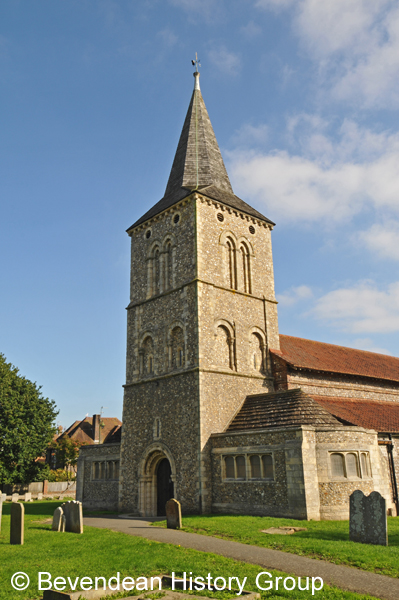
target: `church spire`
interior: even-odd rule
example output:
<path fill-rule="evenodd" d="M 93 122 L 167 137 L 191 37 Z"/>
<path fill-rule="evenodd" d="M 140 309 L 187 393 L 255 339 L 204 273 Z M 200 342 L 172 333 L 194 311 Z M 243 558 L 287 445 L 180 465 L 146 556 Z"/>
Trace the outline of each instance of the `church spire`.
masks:
<path fill-rule="evenodd" d="M 203 195 L 221 202 L 264 221 L 272 222 L 235 195 L 232 188 L 213 129 L 201 92 L 199 82 L 200 74 L 198 70 L 199 62 L 196 54 L 196 60 L 191 62 L 196 68 L 194 75 L 194 88 L 178 144 L 165 192 L 164 197 L 128 229 L 128 231 L 170 207 L 197 190 Z"/>

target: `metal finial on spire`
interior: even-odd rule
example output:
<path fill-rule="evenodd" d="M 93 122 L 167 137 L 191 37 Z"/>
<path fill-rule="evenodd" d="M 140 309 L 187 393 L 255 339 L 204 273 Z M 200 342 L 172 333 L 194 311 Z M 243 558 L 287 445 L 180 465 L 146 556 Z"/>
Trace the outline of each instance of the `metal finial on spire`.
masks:
<path fill-rule="evenodd" d="M 195 70 L 196 69 L 193 75 L 194 75 L 195 81 L 194 89 L 196 90 L 200 90 L 199 82 L 199 78 L 200 74 L 198 68 L 199 67 L 201 67 L 200 60 L 198 59 L 197 52 L 196 53 L 195 58 L 196 59 L 191 61 L 193 66 L 195 66 Z"/>

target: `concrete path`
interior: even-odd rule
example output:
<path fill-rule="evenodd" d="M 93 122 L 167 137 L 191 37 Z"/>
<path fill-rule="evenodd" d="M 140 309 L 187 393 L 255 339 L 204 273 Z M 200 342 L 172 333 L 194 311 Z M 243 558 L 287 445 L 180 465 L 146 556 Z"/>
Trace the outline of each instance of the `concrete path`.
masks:
<path fill-rule="evenodd" d="M 377 598 L 387 600 L 399 600 L 399 579 L 389 577 L 334 564 L 293 554 L 225 540 L 208 536 L 167 529 L 150 525 L 151 521 L 147 519 L 135 518 L 122 518 L 115 516 L 105 517 L 84 517 L 84 524 L 90 526 L 109 529 L 160 542 L 169 543 L 200 551 L 214 553 L 240 561 L 258 565 L 265 569 L 275 569 L 293 575 L 305 577 L 321 577 L 325 583 L 349 591 L 364 594 L 368 594 Z"/>

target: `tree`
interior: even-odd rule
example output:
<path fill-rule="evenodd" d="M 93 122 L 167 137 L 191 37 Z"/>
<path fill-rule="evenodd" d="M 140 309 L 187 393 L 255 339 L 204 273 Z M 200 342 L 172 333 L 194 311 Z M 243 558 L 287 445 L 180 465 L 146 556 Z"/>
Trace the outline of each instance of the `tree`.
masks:
<path fill-rule="evenodd" d="M 56 459 L 56 465 L 66 469 L 67 473 L 67 480 L 69 480 L 69 474 L 71 470 L 76 471 L 76 467 L 79 454 L 79 449 L 82 444 L 77 441 L 72 439 L 65 435 L 52 442 L 51 447 L 54 450 Z"/>
<path fill-rule="evenodd" d="M 54 420 L 58 412 L 53 401 L 43 397 L 37 384 L 18 374 L 18 369 L 6 361 L 4 355 L 0 354 L 0 483 L 8 484 L 19 483 L 26 483 L 33 480 L 38 469 L 36 459 L 46 450 L 56 431 Z"/>

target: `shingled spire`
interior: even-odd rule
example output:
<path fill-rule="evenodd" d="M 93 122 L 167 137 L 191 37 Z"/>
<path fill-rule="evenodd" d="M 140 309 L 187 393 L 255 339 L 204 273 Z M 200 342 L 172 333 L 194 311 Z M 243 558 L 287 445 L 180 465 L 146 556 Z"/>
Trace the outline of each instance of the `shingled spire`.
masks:
<path fill-rule="evenodd" d="M 267 222 L 272 222 L 239 198 L 234 195 L 233 191 L 199 86 L 199 79 L 200 73 L 196 70 L 194 74 L 195 82 L 192 96 L 179 141 L 169 178 L 163 198 L 128 229 L 128 231 L 158 214 L 197 190 L 204 195 Z"/>

